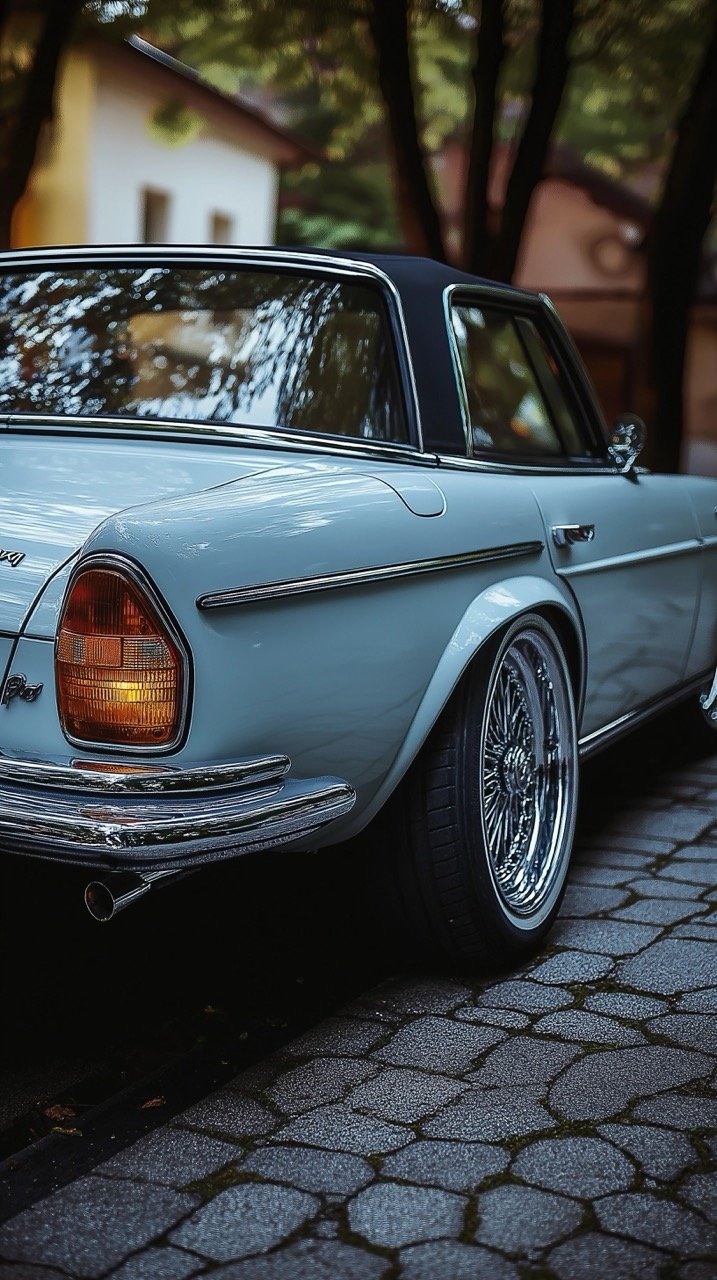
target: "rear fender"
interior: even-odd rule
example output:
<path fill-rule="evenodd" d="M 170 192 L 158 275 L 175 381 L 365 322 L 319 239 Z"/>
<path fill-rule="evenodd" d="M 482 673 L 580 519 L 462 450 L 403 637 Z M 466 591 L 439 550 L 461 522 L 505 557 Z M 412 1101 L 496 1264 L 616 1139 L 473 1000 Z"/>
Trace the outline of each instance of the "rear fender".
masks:
<path fill-rule="evenodd" d="M 350 838 L 366 825 L 378 812 L 399 784 L 425 743 L 444 708 L 477 654 L 490 638 L 523 613 L 535 611 L 550 615 L 560 631 L 574 678 L 575 699 L 579 718 L 585 683 L 585 642 L 581 619 L 572 600 L 560 585 L 539 577 L 512 577 L 489 587 L 472 601 L 457 626 L 436 668 L 391 768 L 369 805 L 355 818 L 342 823 L 338 838 Z"/>

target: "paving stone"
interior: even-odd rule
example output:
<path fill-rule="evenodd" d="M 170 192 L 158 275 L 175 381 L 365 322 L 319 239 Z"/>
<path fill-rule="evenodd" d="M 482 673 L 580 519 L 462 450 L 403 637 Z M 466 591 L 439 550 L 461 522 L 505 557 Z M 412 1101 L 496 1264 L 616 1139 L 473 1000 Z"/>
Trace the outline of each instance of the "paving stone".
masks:
<path fill-rule="evenodd" d="M 422 1131 L 425 1136 L 462 1141 L 497 1141 L 554 1127 L 554 1120 L 540 1103 L 541 1089 L 533 1088 L 512 1088 L 470 1090 L 448 1105 L 435 1117 L 422 1125 Z"/>
<path fill-rule="evenodd" d="M 650 1045 L 640 1048 L 595 1052 L 569 1067 L 563 1076 L 553 1085 L 550 1095 L 550 1103 L 565 1116 L 574 1119 L 607 1119 L 620 1113 L 629 1102 L 702 1078 L 711 1070 L 711 1060 L 699 1054 L 663 1046 Z"/>
<path fill-rule="evenodd" d="M 353 1086 L 375 1073 L 375 1065 L 356 1058 L 330 1057 L 317 1057 L 304 1064 L 293 1068 L 279 1076 L 267 1093 L 274 1103 L 287 1115 L 299 1114 L 320 1105 L 337 1101 Z"/>
<path fill-rule="evenodd" d="M 610 832 L 603 830 L 598 834 L 581 840 L 581 848 L 593 851 L 592 856 L 598 851 L 602 862 L 610 860 L 617 854 L 623 854 L 631 860 L 624 865 L 650 865 L 656 857 L 671 853 L 679 841 L 663 838 L 642 835 L 638 838 L 628 833 Z"/>
<path fill-rule="evenodd" d="M 706 1217 L 710 1223 L 717 1226 L 717 1180 L 713 1171 L 708 1174 L 701 1173 L 694 1175 L 681 1185 L 680 1192 L 682 1199 Z"/>
<path fill-rule="evenodd" d="M 706 925 L 697 921 L 688 924 L 678 925 L 670 931 L 670 936 L 675 939 L 684 938 L 707 942 L 713 945 L 717 942 L 717 931 L 713 925 Z"/>
<path fill-rule="evenodd" d="M 655 943 L 640 955 L 627 960 L 621 964 L 618 974 L 619 980 L 625 984 L 651 993 L 668 995 L 709 986 L 717 985 L 717 948 L 706 943 L 685 940 L 675 941 L 666 939 Z"/>
<path fill-rule="evenodd" d="M 678 1253 L 680 1257 L 700 1257 L 717 1248 L 717 1232 L 693 1212 L 664 1199 L 658 1199 L 643 1193 L 611 1195 L 596 1202 L 594 1210 L 603 1229 L 641 1242 Z"/>
<path fill-rule="evenodd" d="M 342 1242 L 307 1239 L 301 1239 L 268 1256 L 253 1258 L 220 1267 L 210 1273 L 213 1280 L 380 1280 L 387 1275 L 389 1265 L 386 1259 Z"/>
<path fill-rule="evenodd" d="M 573 859 L 570 876 L 572 885 L 591 885 L 622 888 L 631 880 L 634 867 L 595 866 L 592 862 L 579 861 L 575 863 Z M 590 852 L 587 856 L 592 860 L 595 856 L 594 852 Z M 642 861 L 637 869 L 642 869 Z"/>
<path fill-rule="evenodd" d="M 619 957 L 633 955 L 640 951 L 659 936 L 660 930 L 655 927 L 605 919 L 590 919 L 581 921 L 558 921 L 551 934 L 551 942 L 566 946 L 604 954 L 611 957 Z"/>
<path fill-rule="evenodd" d="M 437 1075 L 399 1068 L 386 1068 L 372 1079 L 354 1089 L 347 1099 L 348 1104 L 357 1110 L 366 1111 L 382 1119 L 413 1123 L 434 1113 L 443 1105 L 457 1096 L 463 1087 L 459 1082 Z"/>
<path fill-rule="evenodd" d="M 632 1163 L 607 1143 L 596 1138 L 576 1137 L 562 1137 L 540 1140 L 520 1151 L 513 1164 L 512 1172 L 528 1183 L 546 1189 L 585 1199 L 589 1199 L 628 1188 L 634 1180 L 635 1169 Z"/>
<path fill-rule="evenodd" d="M 486 1178 L 502 1172 L 507 1168 L 509 1161 L 508 1154 L 498 1147 L 476 1142 L 457 1142 L 418 1140 L 402 1151 L 387 1157 L 383 1162 L 382 1173 L 387 1177 L 454 1191 L 472 1191 Z"/>
<path fill-rule="evenodd" d="M 367 1052 L 377 1044 L 386 1034 L 386 1027 L 379 1022 L 347 1017 L 334 1017 L 324 1021 L 290 1043 L 283 1051 L 287 1054 L 299 1057 L 310 1056 L 316 1053 L 341 1056 L 359 1054 Z"/>
<path fill-rule="evenodd" d="M 348 1218 L 351 1229 L 375 1245 L 396 1248 L 423 1241 L 459 1235 L 462 1229 L 466 1203 L 464 1198 L 451 1192 L 387 1182 L 372 1186 L 363 1191 L 348 1205 Z"/>
<path fill-rule="evenodd" d="M 283 1182 L 313 1193 L 337 1193 L 347 1197 L 369 1183 L 374 1177 L 374 1170 L 364 1159 L 350 1154 L 298 1146 L 286 1147 L 273 1144 L 258 1149 L 245 1158 L 241 1166 L 242 1170 L 255 1173 L 270 1181 Z"/>
<path fill-rule="evenodd" d="M 360 1155 L 382 1153 L 394 1150 L 406 1145 L 413 1137 L 410 1129 L 357 1113 L 343 1103 L 317 1109 L 306 1115 L 295 1119 L 278 1132 L 275 1140 L 303 1144 L 335 1151 L 353 1152 Z"/>
<path fill-rule="evenodd" d="M 660 873 L 672 881 L 680 881 L 698 885 L 714 886 L 716 878 L 714 866 L 710 863 L 700 860 L 687 861 L 673 860 Z"/>
<path fill-rule="evenodd" d="M 680 1045 L 717 1056 L 717 1020 L 714 1015 L 694 1013 L 677 1013 L 654 1018 L 647 1024 L 651 1031 Z"/>
<path fill-rule="evenodd" d="M 717 1011 L 717 986 L 699 991 L 687 993 L 681 997 L 675 1008 L 679 1011 L 713 1013 Z"/>
<path fill-rule="evenodd" d="M 519 1271 L 514 1264 L 479 1246 L 463 1244 L 457 1241 L 438 1241 L 410 1247 L 400 1252 L 401 1280 L 470 1280 L 519 1280 Z"/>
<path fill-rule="evenodd" d="M 600 1126 L 599 1132 L 634 1158 L 648 1177 L 663 1181 L 671 1181 L 696 1162 L 696 1153 L 687 1138 L 671 1129 L 663 1129 L 631 1123 L 627 1124 L 609 1124 Z"/>
<path fill-rule="evenodd" d="M 182 1250 L 167 1246 L 162 1248 L 150 1248 L 130 1258 L 117 1270 L 112 1272 L 111 1280 L 186 1280 L 205 1268 L 202 1260 Z"/>
<path fill-rule="evenodd" d="M 9 1260 L 33 1263 L 39 1260 L 48 1267 L 57 1266 L 78 1277 L 95 1277 L 121 1262 L 128 1255 L 153 1241 L 197 1205 L 196 1198 L 164 1188 L 124 1181 L 118 1196 L 118 1182 L 92 1175 L 83 1177 L 6 1222 L 0 1229 L 0 1253 Z"/>
<path fill-rule="evenodd" d="M 577 1229 L 582 1217 L 582 1208 L 576 1202 L 554 1194 L 524 1186 L 503 1186 L 483 1193 L 478 1199 L 479 1224 L 475 1234 L 476 1241 L 510 1253 L 530 1256 L 536 1251 L 559 1240 Z"/>
<path fill-rule="evenodd" d="M 393 980 L 374 989 L 363 997 L 369 1006 L 374 996 L 384 1010 L 389 1009 L 403 1018 L 407 1015 L 425 1012 L 429 1010 L 434 1013 L 448 1013 L 471 998 L 471 992 L 466 986 L 458 982 L 431 977 L 413 977 Z"/>
<path fill-rule="evenodd" d="M 666 1010 L 667 1006 L 665 1001 L 653 998 L 638 996 L 621 991 L 599 992 L 589 996 L 585 1002 L 585 1006 L 592 1011 L 623 1018 L 638 1020 L 658 1015 Z"/>
<path fill-rule="evenodd" d="M 233 1092 L 227 1088 L 210 1096 L 184 1112 L 176 1122 L 202 1128 L 213 1129 L 238 1138 L 250 1137 L 268 1134 L 282 1122 L 268 1109 L 252 1099 Z"/>
<path fill-rule="evenodd" d="M 487 988 L 478 999 L 478 1007 L 488 1006 L 515 1010 L 525 1013 L 545 1012 L 569 1005 L 573 1002 L 573 998 L 568 992 L 552 988 L 547 989 L 534 982 L 517 979 L 500 983 Z M 546 965 L 554 964 L 551 959 Z M 563 979 L 554 979 L 557 983 Z M 551 977 L 546 980 L 551 983 Z M 535 976 L 536 971 L 530 976 Z"/>
<path fill-rule="evenodd" d="M 145 1136 L 101 1165 L 95 1172 L 102 1174 L 117 1174 L 131 1177 L 138 1176 L 157 1183 L 180 1187 L 188 1182 L 205 1177 L 225 1165 L 241 1157 L 241 1148 L 234 1144 L 223 1142 L 189 1130 L 162 1127 Z"/>
<path fill-rule="evenodd" d="M 36 1266 L 25 1263 L 6 1263 L 0 1260 L 0 1280 L 67 1280 L 67 1273 L 47 1268 L 43 1266 Z"/>
<path fill-rule="evenodd" d="M 520 1030 L 530 1025 L 530 1019 L 526 1014 L 511 1010 L 485 1008 L 487 1007 L 471 1006 L 465 1006 L 457 1010 L 454 1015 L 457 1019 L 481 1024 L 495 1026 L 513 1030 Z"/>
<path fill-rule="evenodd" d="M 713 1262 L 699 1261 L 693 1261 L 686 1264 L 679 1269 L 678 1275 L 680 1280 L 715 1280 L 715 1268 Z"/>
<path fill-rule="evenodd" d="M 629 1045 L 644 1042 L 644 1037 L 636 1030 L 603 1015 L 582 1010 L 569 1009 L 550 1014 L 534 1023 L 534 1031 L 540 1034 L 556 1036 L 563 1039 L 596 1044 Z"/>
<path fill-rule="evenodd" d="M 564 896 L 559 915 L 563 918 L 583 918 L 613 910 L 623 904 L 628 896 L 625 890 L 609 887 L 586 887 L 582 885 L 570 884 Z"/>
<path fill-rule="evenodd" d="M 698 843 L 689 845 L 675 851 L 674 858 L 678 860 L 684 859 L 689 861 L 696 860 L 710 862 L 717 868 L 717 849 L 714 844 Z M 717 790 L 712 797 L 712 801 L 717 801 Z M 717 878 L 717 869 L 715 873 Z"/>
<path fill-rule="evenodd" d="M 612 970 L 614 961 L 605 956 L 585 953 L 581 951 L 564 951 L 552 957 L 532 970 L 531 976 L 538 982 L 553 985 L 564 983 L 580 983 L 593 981 L 604 977 Z"/>
<path fill-rule="evenodd" d="M 528 1036 L 515 1036 L 490 1052 L 482 1067 L 470 1075 L 471 1082 L 482 1085 L 498 1087 L 512 1085 L 538 1085 L 552 1081 L 562 1069 L 576 1058 L 580 1050 L 572 1046 L 550 1042 L 543 1042 Z"/>
<path fill-rule="evenodd" d="M 666 1094 L 659 1097 L 651 1098 L 637 1103 L 633 1109 L 635 1119 L 662 1126 L 687 1131 L 717 1128 L 717 1098 L 679 1094 Z"/>
<path fill-rule="evenodd" d="M 660 925 L 671 925 L 688 918 L 695 913 L 694 903 L 689 899 L 683 898 L 657 898 L 652 897 L 641 899 L 612 913 L 612 919 Z"/>
<path fill-rule="evenodd" d="M 684 882 L 662 879 L 655 875 L 652 879 L 637 878 L 629 882 L 628 888 L 638 896 L 642 898 L 688 899 L 690 902 L 694 902 L 696 895 L 695 886 Z"/>
<path fill-rule="evenodd" d="M 269 1184 L 250 1183 L 227 1188 L 201 1207 L 177 1229 L 170 1234 L 171 1241 L 219 1262 L 230 1261 L 265 1251 L 277 1245 L 320 1209 L 318 1200 L 305 1192 Z"/>
<path fill-rule="evenodd" d="M 383 1061 L 400 1066 L 418 1066 L 427 1070 L 444 1071 L 449 1074 L 456 1074 L 469 1069 L 477 1058 L 494 1045 L 505 1039 L 505 1034 L 498 1029 L 455 1022 L 443 1018 L 423 1017 L 409 1023 L 394 1035 L 388 1044 L 376 1051 L 376 1056 Z"/>
<path fill-rule="evenodd" d="M 656 837 L 662 839 L 674 840 L 680 843 L 694 840 L 714 824 L 714 809 L 703 809 L 693 805 L 678 804 L 665 811 L 646 810 L 642 811 L 634 809 L 619 815 L 610 822 L 607 830 L 638 836 Z"/>
<path fill-rule="evenodd" d="M 620 1240 L 594 1232 L 588 1232 L 559 1245 L 549 1253 L 549 1267 L 557 1280 L 614 1280 L 658 1280 L 664 1273 L 665 1255 L 647 1247 L 630 1241 Z"/>

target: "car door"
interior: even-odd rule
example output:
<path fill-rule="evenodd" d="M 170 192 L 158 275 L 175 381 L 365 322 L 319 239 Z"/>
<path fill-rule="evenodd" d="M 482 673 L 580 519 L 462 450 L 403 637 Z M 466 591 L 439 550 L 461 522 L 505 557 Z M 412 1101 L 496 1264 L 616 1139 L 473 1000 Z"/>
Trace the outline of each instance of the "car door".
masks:
<path fill-rule="evenodd" d="M 683 478 L 638 472 L 621 475 L 606 456 L 605 438 L 581 363 L 560 323 L 543 303 L 528 298 L 516 307 L 515 299 L 476 292 L 473 297 L 457 293 L 450 306 L 466 394 L 469 444 L 475 458 L 525 474 L 540 510 L 555 571 L 574 593 L 584 622 L 588 659 L 586 694 L 581 733 L 583 740 L 678 685 L 684 673 L 700 590 L 700 536 Z"/>

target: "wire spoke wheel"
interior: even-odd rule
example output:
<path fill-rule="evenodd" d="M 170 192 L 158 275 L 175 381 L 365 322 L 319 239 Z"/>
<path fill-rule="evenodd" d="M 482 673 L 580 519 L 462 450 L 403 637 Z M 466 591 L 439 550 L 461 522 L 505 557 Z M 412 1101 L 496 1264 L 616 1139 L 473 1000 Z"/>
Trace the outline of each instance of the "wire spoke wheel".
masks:
<path fill-rule="evenodd" d="M 564 879 L 571 843 L 575 788 L 574 717 L 562 661 L 548 635 L 536 627 L 524 627 L 512 637 L 496 664 L 488 691 L 480 753 L 479 776 L 481 818 L 489 868 L 502 908 L 515 924 L 534 922 L 551 904 Z"/>

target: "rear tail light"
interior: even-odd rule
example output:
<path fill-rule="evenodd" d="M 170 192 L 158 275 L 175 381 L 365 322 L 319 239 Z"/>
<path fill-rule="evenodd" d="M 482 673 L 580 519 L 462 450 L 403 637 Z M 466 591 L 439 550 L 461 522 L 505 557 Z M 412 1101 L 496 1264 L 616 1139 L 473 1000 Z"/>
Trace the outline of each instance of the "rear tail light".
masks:
<path fill-rule="evenodd" d="M 181 652 L 157 609 L 133 579 L 119 568 L 92 565 L 77 575 L 64 605 L 58 631 L 56 662 L 59 713 L 64 733 L 73 740 L 138 747 L 160 747 L 173 743 L 180 732 L 184 694 L 185 666 Z"/>

